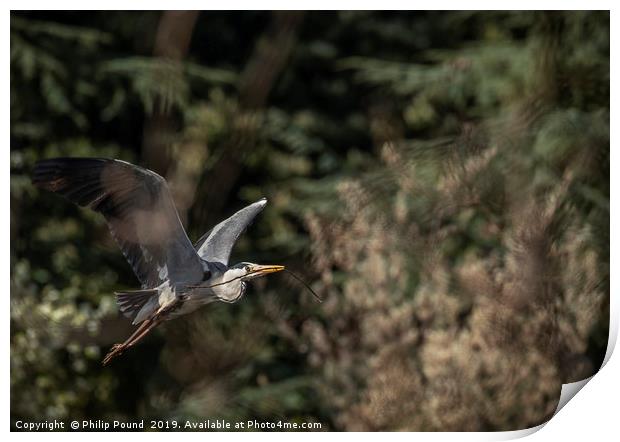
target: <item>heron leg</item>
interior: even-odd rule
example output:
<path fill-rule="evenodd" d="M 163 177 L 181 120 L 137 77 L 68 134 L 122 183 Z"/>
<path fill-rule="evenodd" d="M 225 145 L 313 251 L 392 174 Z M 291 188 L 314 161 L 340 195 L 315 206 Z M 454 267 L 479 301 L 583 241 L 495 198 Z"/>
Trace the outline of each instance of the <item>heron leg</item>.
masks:
<path fill-rule="evenodd" d="M 143 321 L 133 334 L 123 343 L 113 345 L 111 349 L 105 357 L 102 362 L 104 366 L 110 363 L 110 361 L 121 354 L 127 349 L 134 345 L 142 339 L 153 329 L 166 319 L 169 313 L 180 306 L 184 302 L 185 298 L 176 298 L 173 302 L 166 306 L 162 307 L 151 317 Z"/>
<path fill-rule="evenodd" d="M 148 334 L 153 329 L 163 321 L 160 315 L 158 315 L 144 321 L 128 339 L 124 343 L 113 345 L 111 349 L 105 357 L 102 362 L 104 366 L 110 363 L 111 360 L 120 355 L 127 349 L 134 345 Z"/>

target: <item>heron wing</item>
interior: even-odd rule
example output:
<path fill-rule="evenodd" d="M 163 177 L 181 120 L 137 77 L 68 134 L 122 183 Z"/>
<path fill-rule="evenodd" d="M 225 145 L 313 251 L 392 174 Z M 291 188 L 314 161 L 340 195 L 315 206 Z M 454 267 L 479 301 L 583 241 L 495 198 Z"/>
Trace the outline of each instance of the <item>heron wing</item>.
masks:
<path fill-rule="evenodd" d="M 227 265 L 233 247 L 238 238 L 250 224 L 253 220 L 263 209 L 268 201 L 264 198 L 240 210 L 230 217 L 217 225 L 200 238 L 196 243 L 195 247 L 198 251 L 198 255 L 203 259 L 209 262 L 218 262 Z"/>
<path fill-rule="evenodd" d="M 156 173 L 120 160 L 91 158 L 57 158 L 38 161 L 33 172 L 33 183 L 41 188 L 58 193 L 80 206 L 87 206 L 104 215 L 111 232 L 144 288 L 154 288 L 169 279 L 173 282 L 200 282 L 203 273 L 201 261 L 183 228 L 165 180 Z"/>

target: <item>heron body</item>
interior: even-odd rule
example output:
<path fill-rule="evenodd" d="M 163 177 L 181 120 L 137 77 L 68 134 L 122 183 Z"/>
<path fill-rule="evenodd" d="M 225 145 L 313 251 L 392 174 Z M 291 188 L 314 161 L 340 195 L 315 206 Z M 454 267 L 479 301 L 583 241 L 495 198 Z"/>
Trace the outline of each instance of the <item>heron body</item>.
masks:
<path fill-rule="evenodd" d="M 157 288 L 157 296 L 153 296 L 140 310 L 133 320 L 133 324 L 138 324 L 155 313 L 159 309 L 178 301 L 178 307 L 171 312 L 164 320 L 169 320 L 190 313 L 207 304 L 218 301 L 229 303 L 235 303 L 242 298 L 246 290 L 246 281 L 251 277 L 244 277 L 251 271 L 245 267 L 259 267 L 268 273 L 278 271 L 280 266 L 259 266 L 249 263 L 241 263 L 236 267 L 228 268 L 222 265 L 216 266 L 216 270 L 210 273 L 204 273 L 209 276 L 194 287 L 183 284 L 174 285 L 168 279 Z M 270 272 L 265 267 L 272 269 Z"/>
<path fill-rule="evenodd" d="M 242 209 L 210 230 L 194 244 L 191 243 L 181 223 L 165 180 L 154 172 L 120 160 L 93 158 L 57 158 L 38 161 L 33 172 L 33 183 L 39 187 L 62 195 L 74 203 L 91 208 L 104 216 L 114 238 L 142 285 L 142 289 L 116 293 L 120 311 L 140 327 L 122 344 L 116 344 L 104 360 L 104 365 L 128 348 L 134 345 L 160 323 L 192 312 L 204 305 L 217 301 L 233 303 L 241 299 L 246 292 L 246 281 L 282 270 L 284 266 L 255 264 L 244 262 L 229 267 L 229 257 L 236 240 L 268 202 L 264 198 Z"/>

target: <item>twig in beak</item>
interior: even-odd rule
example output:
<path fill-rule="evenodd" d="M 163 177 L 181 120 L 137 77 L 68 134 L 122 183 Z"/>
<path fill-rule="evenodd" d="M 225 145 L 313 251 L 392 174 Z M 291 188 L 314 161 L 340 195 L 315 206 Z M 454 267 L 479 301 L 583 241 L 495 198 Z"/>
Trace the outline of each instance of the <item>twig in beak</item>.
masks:
<path fill-rule="evenodd" d="M 291 271 L 285 268 L 286 269 L 282 269 L 292 276 L 297 280 L 303 284 L 313 295 L 319 302 L 323 302 L 322 298 L 317 294 L 314 291 L 307 283 L 294 273 Z"/>
<path fill-rule="evenodd" d="M 283 268 L 282 270 L 288 273 L 305 286 L 319 302 L 323 302 L 323 299 L 302 279 L 290 270 Z M 240 279 L 259 271 L 253 272 L 246 275 L 239 276 L 223 282 L 210 285 L 200 285 L 188 286 L 188 288 L 212 288 L 218 286 L 224 285 L 234 281 Z"/>

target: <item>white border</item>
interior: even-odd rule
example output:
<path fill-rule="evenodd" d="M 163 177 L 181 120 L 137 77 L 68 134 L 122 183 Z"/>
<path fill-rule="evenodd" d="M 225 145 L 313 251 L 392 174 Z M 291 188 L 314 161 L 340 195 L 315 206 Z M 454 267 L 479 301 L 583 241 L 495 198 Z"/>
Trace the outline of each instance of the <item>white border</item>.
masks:
<path fill-rule="evenodd" d="M 617 399 L 616 395 L 620 390 L 620 364 L 618 356 L 611 357 L 618 335 L 618 284 L 611 278 L 611 310 L 610 343 L 606 357 L 607 364 L 578 393 L 579 399 L 568 402 L 548 424 L 533 429 L 501 433 L 386 433 L 379 435 L 368 433 L 319 434 L 315 433 L 250 433 L 249 437 L 258 440 L 288 440 L 292 437 L 308 440 L 317 438 L 348 437 L 359 439 L 382 437 L 405 440 L 503 440 L 519 438 L 533 433 L 531 440 L 567 440 L 588 438 L 606 440 L 618 434 Z M 508 2 L 474 1 L 465 2 L 449 1 L 422 1 L 410 2 L 385 0 L 380 3 L 361 0 L 339 2 L 319 0 L 308 2 L 260 1 L 231 1 L 216 3 L 179 0 L 175 2 L 149 1 L 140 0 L 131 2 L 111 0 L 104 2 L 94 2 L 62 1 L 53 3 L 54 7 L 62 9 L 207 9 L 219 10 L 250 9 L 377 9 L 395 9 L 425 8 L 438 10 L 455 9 L 612 9 L 613 2 L 607 1 L 574 1 L 550 2 L 525 0 L 518 2 Z M 3 372 L 3 410 L 7 419 L 7 432 L 10 428 L 9 327 L 8 314 L 10 283 L 10 250 L 2 255 L 3 264 L 2 269 L 6 282 L 5 304 L 7 308 L 3 330 L 4 357 Z M 7 66 L 2 74 L 5 100 L 2 123 L 6 140 L 10 140 L 9 98 L 10 94 L 9 71 Z M 11 437 L 18 439 L 38 438 L 40 434 L 55 440 L 72 440 L 83 439 L 84 435 L 79 433 L 64 432 L 58 433 L 12 433 Z M 41 1 L 8 1 L 7 6 L 17 10 L 32 9 L 47 9 L 53 4 Z M 184 438 L 202 440 L 206 437 L 228 440 L 242 436 L 237 433 L 184 433 Z M 9 62 L 10 45 L 9 38 L 10 18 L 8 8 L 3 17 L 5 41 L 2 47 L 5 63 Z M 611 222 L 620 220 L 614 195 L 618 193 L 618 179 L 611 173 Z M 611 14 L 612 74 L 616 72 L 615 63 L 618 59 L 615 39 L 614 26 L 620 24 L 613 9 Z M 2 192 L 3 204 L 8 205 L 10 201 L 10 180 L 9 167 L 5 166 L 2 171 L 5 187 Z M 141 439 L 147 437 L 151 440 L 161 440 L 173 436 L 165 433 L 134 433 L 129 437 Z M 10 218 L 7 212 L 2 221 L 6 244 L 10 242 Z M 611 230 L 611 253 L 613 258 L 618 247 L 618 235 Z M 109 439 L 110 435 L 103 433 L 90 433 L 87 437 L 96 440 Z M 617 156 L 612 149 L 611 160 L 612 170 L 618 171 Z M 611 274 L 615 275 L 619 269 L 616 260 L 612 259 Z M 617 94 L 612 86 L 611 98 L 613 103 L 618 103 Z M 611 128 L 618 127 L 614 114 L 612 105 Z M 8 166 L 10 157 L 8 147 L 5 158 Z"/>

